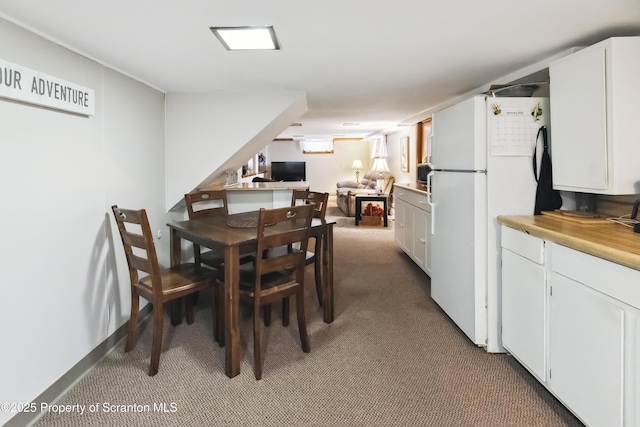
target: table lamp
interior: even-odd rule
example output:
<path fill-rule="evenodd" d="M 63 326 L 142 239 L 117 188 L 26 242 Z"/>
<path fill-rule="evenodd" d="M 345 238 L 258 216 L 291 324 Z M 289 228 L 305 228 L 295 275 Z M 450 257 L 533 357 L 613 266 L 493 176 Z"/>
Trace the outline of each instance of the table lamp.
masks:
<path fill-rule="evenodd" d="M 356 169 L 356 182 L 360 183 L 359 182 L 359 169 L 362 169 L 363 167 L 362 162 L 359 160 L 354 160 L 352 166 L 350 166 L 354 169 Z"/>
<path fill-rule="evenodd" d="M 385 158 L 378 157 L 374 159 L 374 161 L 371 170 L 374 171 L 379 172 L 376 182 L 376 190 L 378 194 L 382 193 L 382 187 L 383 181 L 382 172 L 390 172 Z"/>

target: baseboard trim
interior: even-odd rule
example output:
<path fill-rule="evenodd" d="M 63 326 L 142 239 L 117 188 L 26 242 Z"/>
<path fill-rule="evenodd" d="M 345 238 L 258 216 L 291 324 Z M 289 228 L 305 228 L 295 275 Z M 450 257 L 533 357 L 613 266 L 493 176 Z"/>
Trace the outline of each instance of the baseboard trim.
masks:
<path fill-rule="evenodd" d="M 22 412 L 7 421 L 4 425 L 6 427 L 16 427 L 29 426 L 35 423 L 43 414 L 39 409 L 42 403 L 53 404 L 62 397 L 96 366 L 96 364 L 117 347 L 126 337 L 128 321 L 108 337 L 41 394 L 33 400 L 38 408 L 37 412 L 29 413 Z M 152 310 L 152 304 L 147 304 L 140 312 L 141 324 L 146 322 Z"/>

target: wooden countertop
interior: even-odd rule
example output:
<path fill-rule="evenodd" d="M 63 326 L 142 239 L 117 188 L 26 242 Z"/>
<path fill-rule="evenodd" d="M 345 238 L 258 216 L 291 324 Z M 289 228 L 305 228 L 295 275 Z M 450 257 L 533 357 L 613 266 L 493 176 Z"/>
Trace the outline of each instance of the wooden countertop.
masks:
<path fill-rule="evenodd" d="M 219 184 L 212 184 L 198 189 L 201 190 L 221 190 L 223 189 L 227 191 L 253 191 L 270 190 L 268 191 L 277 190 L 291 190 L 295 189 L 300 190 L 304 190 L 309 188 L 309 182 L 295 181 L 293 182 L 251 182 L 239 183 L 228 186 Z"/>
<path fill-rule="evenodd" d="M 591 224 L 583 224 L 544 215 L 530 216 L 498 216 L 498 222 L 540 238 L 608 260 L 640 271 L 640 233 L 635 233 L 632 228 L 603 219 L 601 223 Z"/>

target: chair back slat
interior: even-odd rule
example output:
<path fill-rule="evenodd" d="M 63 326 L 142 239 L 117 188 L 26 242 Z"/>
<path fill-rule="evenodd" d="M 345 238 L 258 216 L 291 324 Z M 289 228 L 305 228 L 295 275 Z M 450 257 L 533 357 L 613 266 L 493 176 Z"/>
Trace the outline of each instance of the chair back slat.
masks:
<path fill-rule="evenodd" d="M 117 215 L 114 209 L 114 215 L 116 215 L 116 219 L 119 223 L 124 222 L 122 223 L 141 224 L 143 221 L 143 215 L 146 216 L 146 212 L 143 213 L 144 210 L 135 210 L 120 208 L 116 206 L 112 206 L 112 209 L 115 208 L 117 209 Z"/>
<path fill-rule="evenodd" d="M 141 235 L 126 231 L 122 233 L 123 240 L 129 245 L 138 248 L 146 249 L 147 245 L 145 238 Z"/>
<path fill-rule="evenodd" d="M 144 272 L 148 274 L 153 274 L 153 268 L 152 264 L 149 259 L 138 256 L 134 254 L 129 254 L 128 259 L 130 266 L 136 269 Z"/>
<path fill-rule="evenodd" d="M 158 296 L 162 294 L 162 285 L 160 275 L 160 269 L 158 261 L 154 242 L 146 211 L 143 209 L 139 210 L 123 209 L 113 205 L 112 209 L 123 245 L 130 273 L 131 283 L 132 286 L 138 282 L 138 276 L 137 271 L 143 271 L 151 276 L 153 294 Z M 134 233 L 126 228 L 128 223 L 138 227 L 143 234 Z M 140 255 L 134 253 L 133 248 L 141 249 Z"/>
<path fill-rule="evenodd" d="M 296 190 L 294 189 L 292 193 L 292 200 L 291 205 L 293 206 L 301 204 L 314 204 L 313 218 L 325 219 L 328 201 L 329 193 L 324 193 L 305 190 Z"/>
<path fill-rule="evenodd" d="M 299 250 L 295 249 L 291 252 L 288 252 L 274 258 L 265 259 L 262 263 L 261 270 L 261 274 L 267 274 L 276 271 L 292 270 L 298 267 L 299 264 L 305 260 L 305 253 Z"/>
<path fill-rule="evenodd" d="M 189 219 L 197 219 L 215 216 L 227 216 L 228 212 L 226 190 L 211 190 L 209 191 L 200 191 L 187 194 L 184 197 Z"/>

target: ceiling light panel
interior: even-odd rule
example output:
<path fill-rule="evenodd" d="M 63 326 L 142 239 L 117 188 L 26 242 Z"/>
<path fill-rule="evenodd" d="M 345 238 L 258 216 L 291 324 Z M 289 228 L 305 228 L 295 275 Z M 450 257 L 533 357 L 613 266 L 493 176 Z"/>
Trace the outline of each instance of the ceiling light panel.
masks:
<path fill-rule="evenodd" d="M 210 27 L 211 30 L 227 50 L 279 50 L 280 46 L 277 40 L 273 26 L 251 27 L 253 26 L 243 26 L 241 27 Z"/>

